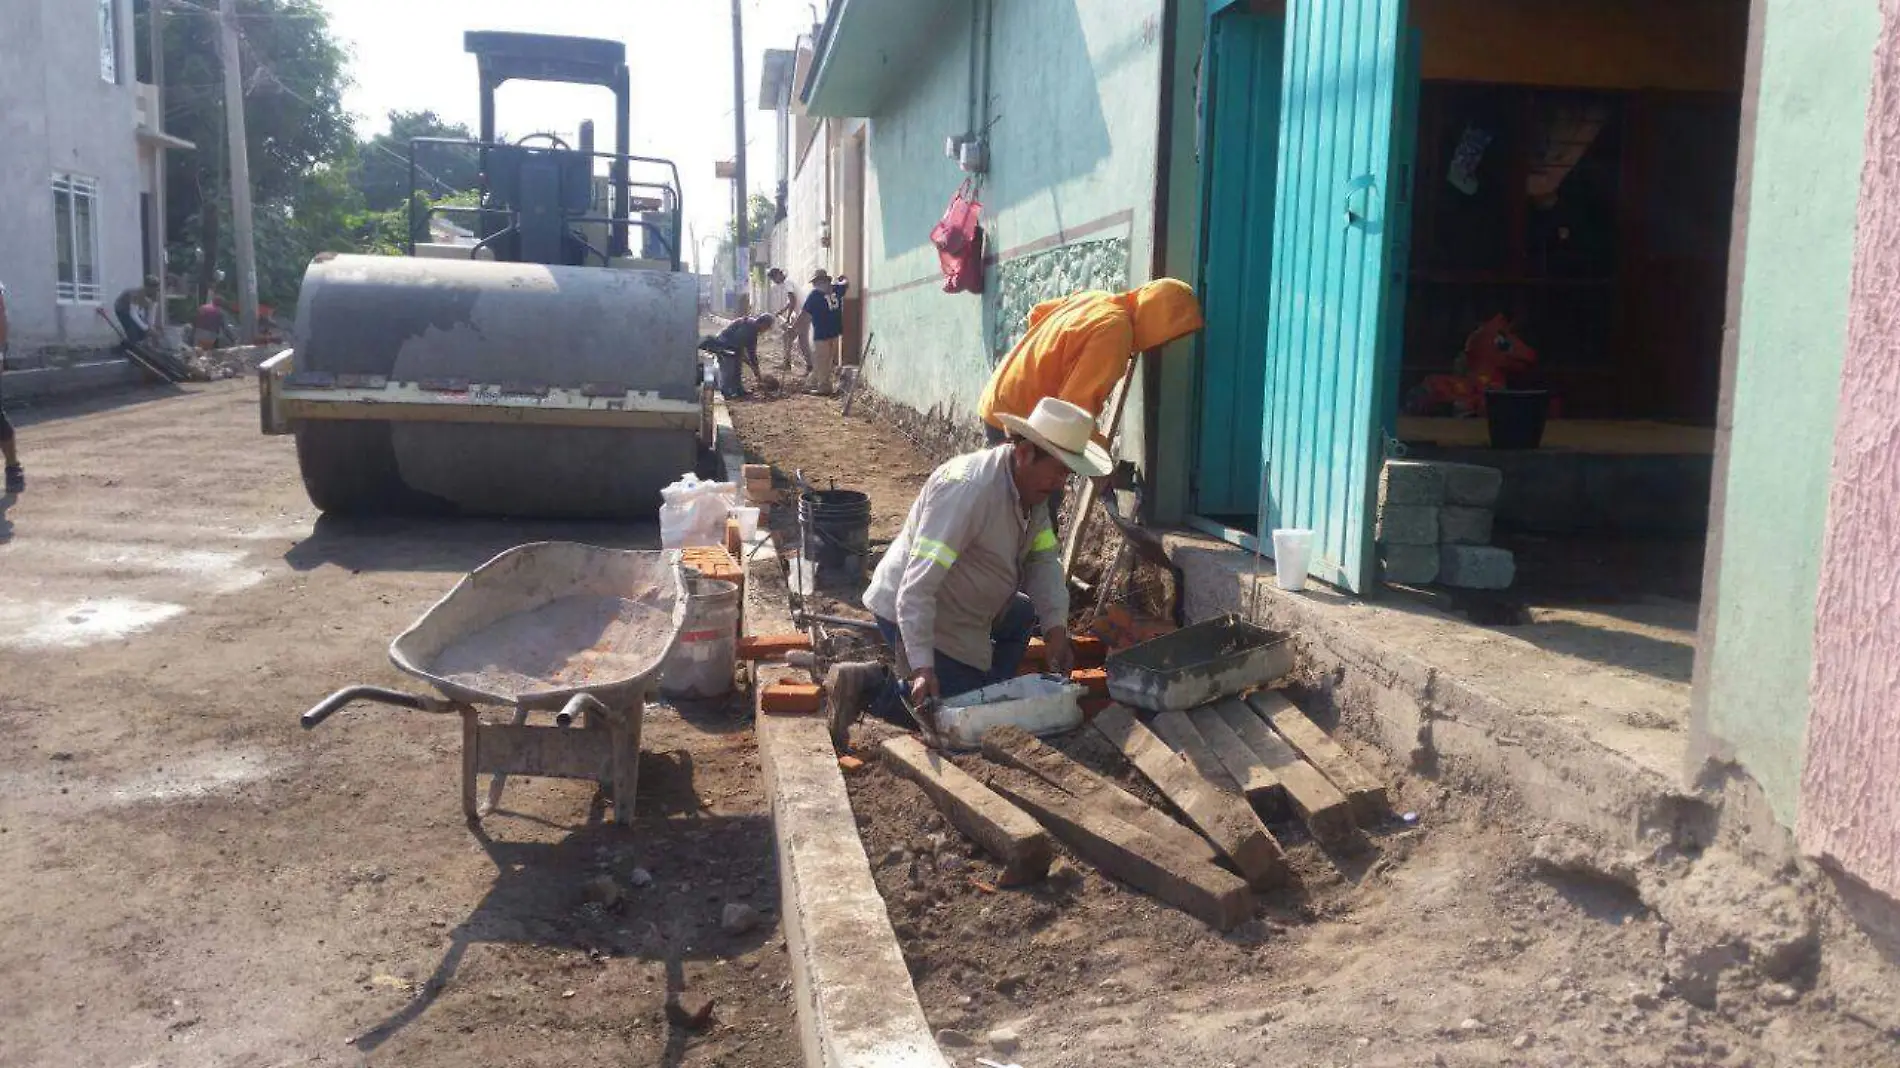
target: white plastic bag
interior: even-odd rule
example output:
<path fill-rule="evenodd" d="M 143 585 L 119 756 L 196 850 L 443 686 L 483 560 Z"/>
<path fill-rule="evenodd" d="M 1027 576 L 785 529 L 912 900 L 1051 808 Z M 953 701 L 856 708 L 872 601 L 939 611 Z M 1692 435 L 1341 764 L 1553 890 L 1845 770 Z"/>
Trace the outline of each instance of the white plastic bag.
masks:
<path fill-rule="evenodd" d="M 663 502 L 659 514 L 663 547 L 669 549 L 723 545 L 726 524 L 734 490 L 732 484 L 703 481 L 689 473 L 661 490 Z"/>

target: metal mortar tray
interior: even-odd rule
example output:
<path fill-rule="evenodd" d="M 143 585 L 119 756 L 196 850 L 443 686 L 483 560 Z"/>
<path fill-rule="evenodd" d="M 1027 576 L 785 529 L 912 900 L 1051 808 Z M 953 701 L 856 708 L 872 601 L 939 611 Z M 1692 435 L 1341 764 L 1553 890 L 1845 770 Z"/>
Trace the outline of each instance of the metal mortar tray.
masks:
<path fill-rule="evenodd" d="M 1185 710 L 1274 682 L 1293 669 L 1293 654 L 1289 635 L 1267 630 L 1239 616 L 1233 614 L 1201 622 L 1109 655 L 1106 662 L 1107 684 L 1110 696 L 1123 704 L 1153 712 Z"/>

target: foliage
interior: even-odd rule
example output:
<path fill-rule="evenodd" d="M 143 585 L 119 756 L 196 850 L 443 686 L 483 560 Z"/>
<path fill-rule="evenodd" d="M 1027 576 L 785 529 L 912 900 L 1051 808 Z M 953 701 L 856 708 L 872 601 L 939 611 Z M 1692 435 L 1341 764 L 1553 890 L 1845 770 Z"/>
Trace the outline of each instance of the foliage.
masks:
<path fill-rule="evenodd" d="M 408 161 L 413 137 L 437 137 L 471 139 L 474 135 L 464 124 L 443 122 L 433 111 L 389 111 L 389 129 L 363 143 L 358 153 L 355 183 L 370 211 L 400 211 L 409 189 Z M 479 162 L 475 151 L 448 146 L 424 146 L 416 152 L 416 190 L 438 196 L 476 188 L 479 177 Z"/>
<path fill-rule="evenodd" d="M 756 241 L 773 223 L 776 216 L 776 205 L 771 197 L 758 193 L 752 193 L 748 199 L 748 243 Z M 722 252 L 729 251 L 734 246 L 736 220 L 728 220 L 725 229 L 720 248 Z"/>

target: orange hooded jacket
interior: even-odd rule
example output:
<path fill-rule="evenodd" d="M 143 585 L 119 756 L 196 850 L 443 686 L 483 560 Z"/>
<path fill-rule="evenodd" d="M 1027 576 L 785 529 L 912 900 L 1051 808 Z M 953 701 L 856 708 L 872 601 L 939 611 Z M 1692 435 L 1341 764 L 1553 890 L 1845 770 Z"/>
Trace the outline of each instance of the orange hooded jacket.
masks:
<path fill-rule="evenodd" d="M 1134 353 L 1148 350 L 1197 331 L 1203 324 L 1202 313 L 1190 286 L 1178 280 L 1164 277 L 1121 295 L 1091 290 L 1037 304 L 1030 312 L 1028 330 L 994 372 L 982 396 L 978 412 L 986 424 L 1003 430 L 999 415 L 1029 416 L 1039 401 L 1048 396 L 1068 401 L 1098 416 L 1109 393 L 1126 372 Z"/>

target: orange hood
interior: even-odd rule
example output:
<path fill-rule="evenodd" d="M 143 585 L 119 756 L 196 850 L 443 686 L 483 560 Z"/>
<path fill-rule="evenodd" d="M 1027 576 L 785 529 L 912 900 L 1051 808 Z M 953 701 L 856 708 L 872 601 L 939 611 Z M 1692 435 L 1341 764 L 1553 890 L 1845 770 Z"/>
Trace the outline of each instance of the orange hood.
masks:
<path fill-rule="evenodd" d="M 1133 336 L 1133 351 L 1146 351 L 1188 335 L 1202 328 L 1204 321 L 1199 304 L 1190 286 L 1175 278 L 1161 278 L 1114 298 L 1129 312 Z"/>

